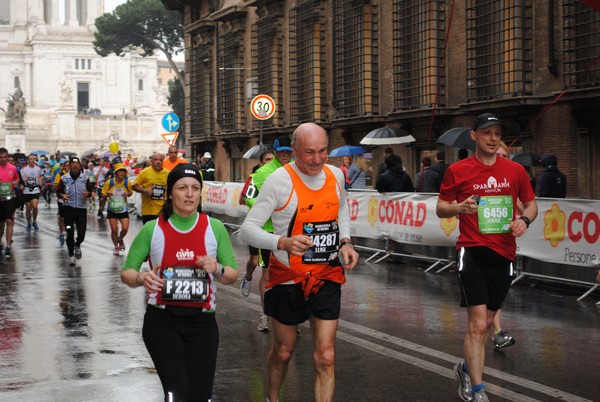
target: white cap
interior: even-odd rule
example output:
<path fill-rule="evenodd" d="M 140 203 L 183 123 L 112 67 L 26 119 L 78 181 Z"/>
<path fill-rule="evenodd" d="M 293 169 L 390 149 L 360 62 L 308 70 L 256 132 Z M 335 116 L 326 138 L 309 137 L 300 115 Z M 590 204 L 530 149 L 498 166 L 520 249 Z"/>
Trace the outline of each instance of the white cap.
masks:
<path fill-rule="evenodd" d="M 205 152 L 203 156 L 205 158 L 211 158 L 212 160 L 212 156 L 210 152 Z"/>

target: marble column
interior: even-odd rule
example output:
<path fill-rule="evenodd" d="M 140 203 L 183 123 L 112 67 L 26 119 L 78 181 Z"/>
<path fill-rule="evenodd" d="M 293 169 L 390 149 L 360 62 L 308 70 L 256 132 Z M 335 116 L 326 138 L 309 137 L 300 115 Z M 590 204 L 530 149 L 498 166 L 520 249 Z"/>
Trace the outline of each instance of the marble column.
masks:
<path fill-rule="evenodd" d="M 23 7 L 23 0 L 10 0 L 11 25 L 12 24 L 18 25 L 22 24 L 24 25 L 27 21 L 27 7 Z"/>
<path fill-rule="evenodd" d="M 73 27 L 79 26 L 79 22 L 77 18 L 77 7 L 76 0 L 66 0 L 65 13 L 65 25 L 67 25 Z"/>
<path fill-rule="evenodd" d="M 97 0 L 86 0 L 86 6 L 87 14 L 86 25 L 93 25 L 95 21 L 95 19 L 99 16 L 98 13 L 98 7 Z"/>
<path fill-rule="evenodd" d="M 60 26 L 59 7 L 60 0 L 47 0 L 47 3 L 50 9 L 49 11 L 50 13 L 50 20 L 46 22 L 52 26 Z"/>

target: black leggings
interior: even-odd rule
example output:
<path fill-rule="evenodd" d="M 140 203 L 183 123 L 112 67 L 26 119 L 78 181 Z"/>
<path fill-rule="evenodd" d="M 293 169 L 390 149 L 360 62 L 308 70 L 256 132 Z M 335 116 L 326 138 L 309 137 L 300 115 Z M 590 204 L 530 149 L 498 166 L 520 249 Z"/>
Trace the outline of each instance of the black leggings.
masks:
<path fill-rule="evenodd" d="M 62 210 L 62 214 L 67 234 L 66 244 L 67 244 L 69 256 L 74 256 L 74 246 L 79 247 L 83 242 L 85 238 L 87 223 L 87 209 L 81 208 L 75 208 L 63 205 Z M 74 228 L 77 227 L 77 238 L 75 241 Z"/>
<path fill-rule="evenodd" d="M 216 363 L 219 335 L 217 324 L 214 313 L 202 313 L 190 316 L 186 315 L 181 316 L 174 312 L 177 308 L 164 310 L 152 306 L 148 306 L 145 314 L 143 328 L 143 339 L 157 371 L 163 388 L 165 401 L 169 400 L 169 392 L 173 401 L 179 402 L 198 401 L 205 402 L 211 400 Z"/>

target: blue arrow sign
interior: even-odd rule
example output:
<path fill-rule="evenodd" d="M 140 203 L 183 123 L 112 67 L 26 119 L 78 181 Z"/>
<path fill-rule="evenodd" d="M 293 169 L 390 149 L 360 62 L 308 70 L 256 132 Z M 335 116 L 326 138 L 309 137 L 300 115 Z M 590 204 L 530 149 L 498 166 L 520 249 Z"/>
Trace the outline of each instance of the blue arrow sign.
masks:
<path fill-rule="evenodd" d="M 169 132 L 173 132 L 177 130 L 178 129 L 180 124 L 180 120 L 178 116 L 174 113 L 172 112 L 168 112 L 170 113 L 165 114 L 163 118 L 162 119 L 162 125 L 165 130 Z"/>

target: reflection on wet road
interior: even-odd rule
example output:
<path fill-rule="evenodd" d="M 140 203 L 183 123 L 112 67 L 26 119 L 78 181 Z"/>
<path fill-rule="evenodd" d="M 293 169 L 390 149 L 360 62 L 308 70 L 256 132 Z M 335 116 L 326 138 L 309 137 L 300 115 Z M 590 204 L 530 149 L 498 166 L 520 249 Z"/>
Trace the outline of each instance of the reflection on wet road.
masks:
<path fill-rule="evenodd" d="M 25 234 L 22 216 L 16 220 L 13 258 L 0 260 L 0 401 L 161 401 L 161 387 L 141 338 L 141 325 L 145 307 L 143 289 L 130 289 L 121 284 L 118 273 L 125 257 L 113 257 L 107 222 L 88 215 L 88 234 L 82 247 L 83 257 L 76 267 L 68 267 L 66 247 L 58 245 L 55 215 L 56 209 L 40 211 L 40 233 Z M 458 290 L 452 273 L 426 274 L 418 265 L 387 262 L 376 264 L 362 262 L 356 270 L 348 274 L 348 282 L 343 288 L 343 304 L 337 342 L 336 401 L 459 401 L 451 367 L 460 359 L 466 312 L 458 307 Z M 494 352 L 490 344 L 486 351 L 486 387 L 493 401 L 571 401 L 600 400 L 598 347 L 600 343 L 598 293 L 579 303 L 574 294 L 538 287 L 524 282 L 512 288 L 504 307 L 503 324 L 518 341 L 513 347 Z M 264 401 L 264 360 L 270 344 L 269 336 L 256 331 L 260 302 L 255 286 L 249 298 L 241 297 L 238 284 L 219 287 L 217 317 L 221 335 L 214 401 Z M 281 401 L 311 401 L 313 374 L 309 328 L 303 324 L 295 356 L 291 362 Z M 233 236 L 237 259 L 242 271 L 247 257 L 247 247 Z M 125 244 L 129 244 L 142 223 L 134 218 Z"/>

